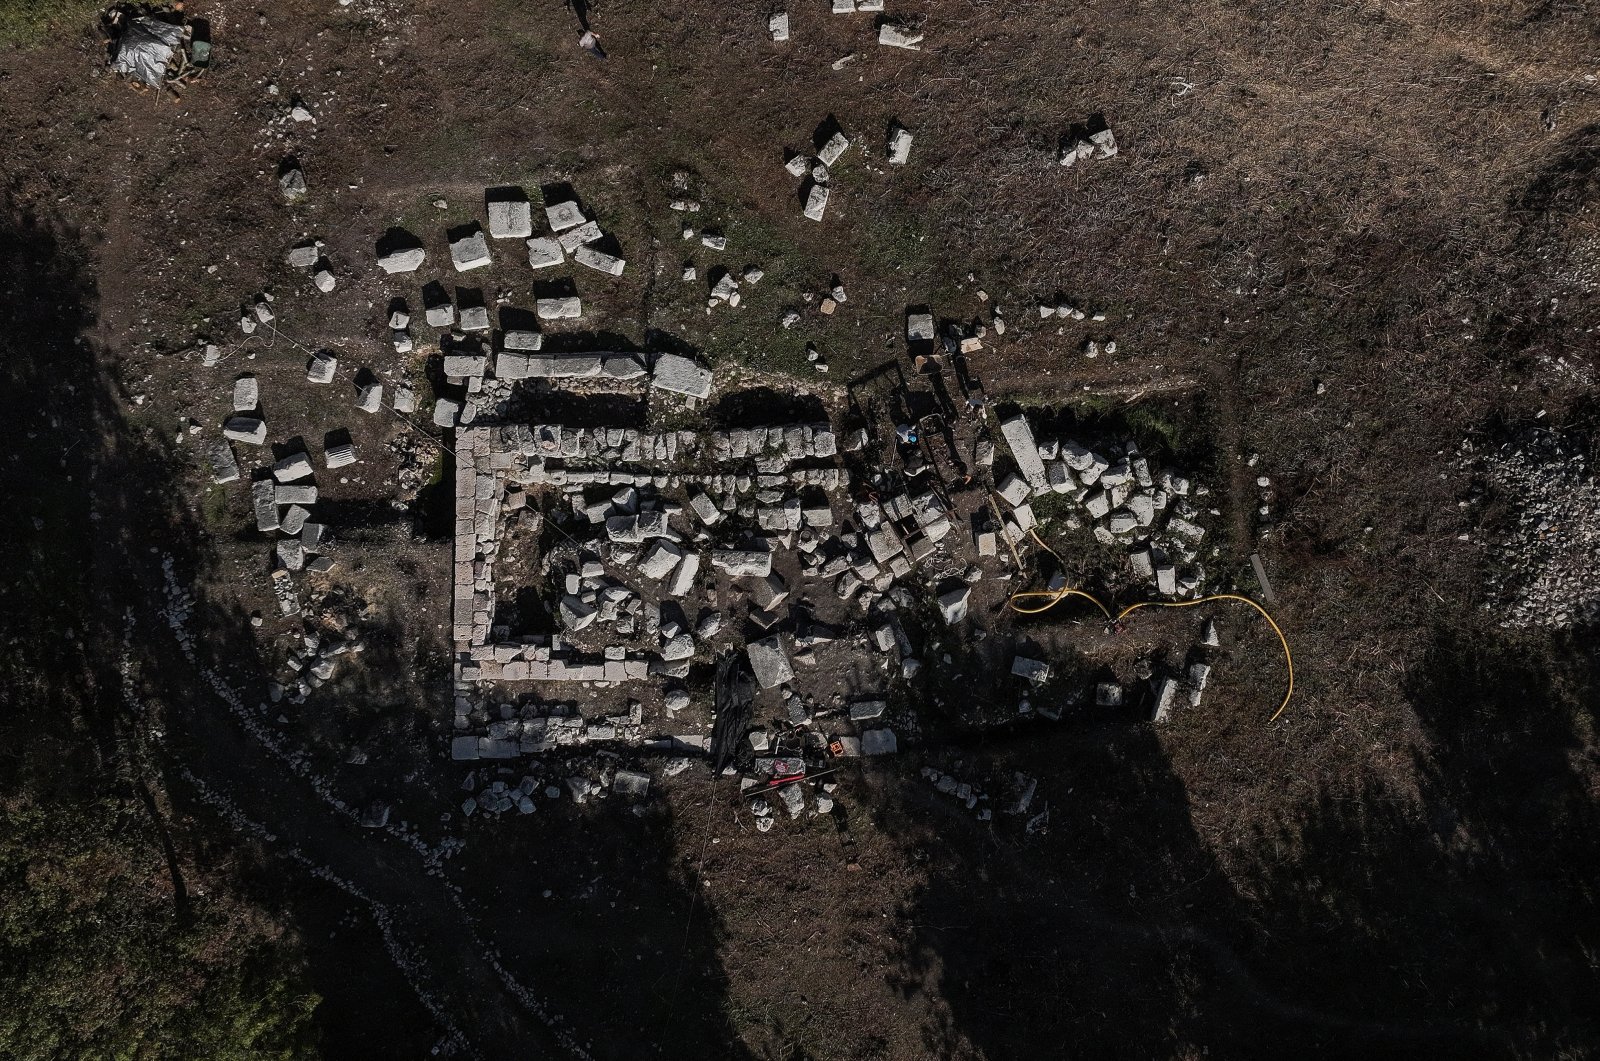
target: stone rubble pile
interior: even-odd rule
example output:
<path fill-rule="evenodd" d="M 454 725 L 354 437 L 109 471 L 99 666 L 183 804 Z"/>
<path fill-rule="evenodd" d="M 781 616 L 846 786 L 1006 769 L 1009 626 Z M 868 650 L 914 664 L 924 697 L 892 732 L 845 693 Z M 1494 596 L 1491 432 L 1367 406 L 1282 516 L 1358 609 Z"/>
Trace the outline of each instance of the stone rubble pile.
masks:
<path fill-rule="evenodd" d="M 1600 619 L 1600 490 L 1585 442 L 1540 427 L 1485 452 L 1463 444 L 1460 464 L 1481 476 L 1490 490 L 1472 499 L 1482 502 L 1499 496 L 1511 500 L 1514 518 L 1501 537 L 1488 543 L 1490 554 L 1499 567 L 1487 579 L 1504 627 L 1559 629 L 1592 624 Z"/>
<path fill-rule="evenodd" d="M 346 656 L 362 654 L 366 645 L 360 638 L 344 639 L 308 628 L 301 638 L 300 645 L 290 652 L 286 660 L 284 673 L 268 686 L 269 699 L 274 703 L 285 700 L 293 704 L 303 704 L 312 691 L 332 679 L 339 664 Z"/>
<path fill-rule="evenodd" d="M 850 140 L 842 130 L 834 129 L 813 160 L 805 154 L 791 152 L 786 159 L 785 168 L 791 175 L 802 180 L 802 190 L 805 194 L 803 216 L 814 221 L 822 221 L 829 200 L 831 171 L 851 146 Z"/>
<path fill-rule="evenodd" d="M 1201 521 L 1205 515 L 1191 499 L 1208 496 L 1209 491 L 1176 471 L 1154 469 L 1133 440 L 1101 443 L 1094 449 L 1070 439 L 1038 441 L 1026 417 L 1018 413 L 999 425 L 1014 460 L 1016 469 L 998 480 L 997 492 L 1007 505 L 999 531 L 1014 543 L 1022 541 L 1038 522 L 1031 501 L 1052 494 L 1062 495 L 1071 507 L 1065 522 L 1069 530 L 1089 526 L 1096 541 L 1104 545 L 1125 547 L 1132 572 L 1164 596 L 1196 596 L 1206 576 L 1199 557 L 1207 532 Z M 979 550 L 986 555 L 993 543 L 985 542 Z"/>

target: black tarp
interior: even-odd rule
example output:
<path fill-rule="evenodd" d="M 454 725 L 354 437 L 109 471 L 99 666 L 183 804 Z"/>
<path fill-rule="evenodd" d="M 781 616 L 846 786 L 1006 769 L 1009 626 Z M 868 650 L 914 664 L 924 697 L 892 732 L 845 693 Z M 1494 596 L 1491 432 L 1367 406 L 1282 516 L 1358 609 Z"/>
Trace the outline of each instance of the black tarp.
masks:
<path fill-rule="evenodd" d="M 740 749 L 740 743 L 749 727 L 753 713 L 755 682 L 744 652 L 726 654 L 718 661 L 714 689 L 714 708 L 716 715 L 711 740 L 713 775 L 719 777 L 723 769 L 734 761 Z"/>

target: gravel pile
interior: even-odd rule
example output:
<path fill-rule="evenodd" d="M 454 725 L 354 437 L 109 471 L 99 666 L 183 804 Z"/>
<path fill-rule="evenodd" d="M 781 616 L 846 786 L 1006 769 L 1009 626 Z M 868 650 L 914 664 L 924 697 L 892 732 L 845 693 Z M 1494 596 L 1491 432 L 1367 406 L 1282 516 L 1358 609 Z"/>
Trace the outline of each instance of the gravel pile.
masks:
<path fill-rule="evenodd" d="M 1600 489 L 1585 454 L 1587 447 L 1542 428 L 1473 460 L 1495 493 L 1510 503 L 1516 517 L 1505 537 L 1492 548 L 1503 569 L 1490 578 L 1490 587 L 1503 611 L 1503 625 L 1528 628 L 1562 628 L 1600 621 Z"/>

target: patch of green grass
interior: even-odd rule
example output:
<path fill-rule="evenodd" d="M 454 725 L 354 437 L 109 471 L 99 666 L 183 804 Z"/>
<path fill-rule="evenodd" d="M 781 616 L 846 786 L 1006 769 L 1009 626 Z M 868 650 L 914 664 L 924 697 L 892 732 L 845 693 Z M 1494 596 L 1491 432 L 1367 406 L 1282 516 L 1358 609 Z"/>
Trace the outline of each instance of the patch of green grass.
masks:
<path fill-rule="evenodd" d="M 938 242 L 931 240 L 924 220 L 916 215 L 896 211 L 888 213 L 874 214 L 864 223 L 863 246 L 869 247 L 877 271 L 922 274 L 930 273 Z"/>
<path fill-rule="evenodd" d="M 1128 409 L 1123 417 L 1128 430 L 1139 443 L 1142 450 L 1177 454 L 1185 451 L 1190 434 L 1187 425 L 1163 411 L 1147 405 L 1140 405 Z"/>
<path fill-rule="evenodd" d="M 200 512 L 203 523 L 207 530 L 214 534 L 222 532 L 229 524 L 228 512 L 229 506 L 229 498 L 226 489 L 218 485 L 212 485 L 207 487 L 200 500 Z"/>
<path fill-rule="evenodd" d="M 103 4 L 96 0 L 0 0 L 0 46 L 25 49 L 40 47 L 95 26 Z"/>
<path fill-rule="evenodd" d="M 802 292 L 818 290 L 829 275 L 810 251 L 795 245 L 764 218 L 748 212 L 720 212 L 709 202 L 705 211 L 689 220 L 696 228 L 719 231 L 728 237 L 729 248 L 723 255 L 704 251 L 698 241 L 682 243 L 682 258 L 696 262 L 700 274 L 692 284 L 669 278 L 662 286 L 654 325 L 700 347 L 714 364 L 735 364 L 756 370 L 816 378 L 805 352 L 807 334 L 804 329 L 784 330 L 779 321 L 785 309 L 802 307 Z M 741 306 L 718 305 L 708 317 L 704 309 L 711 271 L 721 266 L 740 279 L 747 264 L 759 267 L 764 275 L 758 284 L 741 283 Z M 675 233 L 665 238 L 676 243 Z"/>

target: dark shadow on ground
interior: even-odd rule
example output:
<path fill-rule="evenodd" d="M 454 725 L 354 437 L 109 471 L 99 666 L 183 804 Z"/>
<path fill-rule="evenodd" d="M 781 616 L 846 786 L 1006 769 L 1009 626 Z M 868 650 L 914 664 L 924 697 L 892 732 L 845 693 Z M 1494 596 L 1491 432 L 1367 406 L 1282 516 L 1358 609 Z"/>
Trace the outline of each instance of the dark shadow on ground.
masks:
<path fill-rule="evenodd" d="M 154 859 L 172 869 L 173 910 L 184 912 L 194 874 L 208 884 L 202 919 L 235 889 L 287 924 L 287 966 L 248 955 L 240 995 L 261 1008 L 285 1004 L 256 980 L 304 962 L 297 989 L 322 995 L 314 1019 L 327 1057 L 429 1056 L 449 1021 L 484 1058 L 556 1053 L 556 1036 L 493 970 L 492 949 L 516 947 L 505 968 L 583 1040 L 605 1040 L 620 1014 L 658 1014 L 665 957 L 689 963 L 673 1015 L 700 1056 L 731 1056 L 709 922 L 684 930 L 688 895 L 664 843 L 642 835 L 607 847 L 606 872 L 628 895 L 626 918 L 595 900 L 596 926 L 564 909 L 544 920 L 532 904 L 546 887 L 567 898 L 582 895 L 596 828 L 565 803 L 540 818 L 469 824 L 473 845 L 491 867 L 469 877 L 453 865 L 437 877 L 410 844 L 385 831 L 364 829 L 334 801 L 359 809 L 384 798 L 437 844 L 440 815 L 456 811 L 463 770 L 449 763 L 449 672 L 432 624 L 401 605 L 378 610 L 362 624 L 365 653 L 347 658 L 305 704 L 269 703 L 267 690 L 308 620 L 269 614 L 259 634 L 232 593 L 232 579 L 266 579 L 273 536 L 254 532 L 248 497 L 250 474 L 216 487 L 217 507 L 195 496 L 208 480 L 184 474 L 194 442 L 174 444 L 160 415 L 147 425 L 129 416 L 96 351 L 79 337 L 90 325 L 95 291 L 79 272 L 76 246 L 24 219 L 0 232 L 0 261 L 9 294 L 0 318 L 10 345 L 0 411 L 18 430 L 0 472 L 8 501 L 0 521 L 10 560 L 0 618 L 7 658 L 0 671 L 10 703 L 0 777 L 9 793 L 31 785 L 58 802 L 74 789 L 128 797 L 124 831 L 147 836 Z M 164 560 L 192 601 L 193 659 L 186 657 L 166 620 Z M 350 551 L 340 546 L 331 576 L 294 575 L 301 601 L 361 584 Z M 260 563 L 223 571 L 215 545 L 249 539 Z M 129 683 L 141 713 L 121 694 L 125 615 L 134 620 Z M 544 874 L 495 853 L 521 844 L 540 850 Z M 639 966 L 624 940 L 658 940 L 660 953 Z M 268 1034 L 256 1046 L 312 1057 L 311 1042 L 275 1044 Z M 393 532 L 375 514 L 346 539 Z M 410 977 L 398 973 L 391 945 L 417 967 Z M 205 971 L 191 960 L 181 978 L 201 984 Z M 206 1056 L 174 1039 L 171 1056 Z M 236 447 L 242 465 L 268 458 Z M 621 832 L 636 820 L 618 805 Z M 216 685 L 238 692 L 231 708 Z M 463 885 L 459 906 L 449 882 Z"/>
<path fill-rule="evenodd" d="M 1509 1057 L 1584 1056 L 1600 1045 L 1600 1023 L 1593 1008 L 1600 929 L 1592 872 L 1600 862 L 1594 748 L 1597 663 L 1593 649 L 1574 642 L 1542 647 L 1483 633 L 1444 635 L 1410 690 L 1426 736 L 1416 767 L 1421 799 L 1373 785 L 1303 801 L 1296 817 L 1258 835 L 1242 873 L 1230 880 L 1193 829 L 1183 783 L 1173 774 L 1155 728 L 1141 723 L 1032 730 L 1025 740 L 931 751 L 930 762 L 986 789 L 1005 787 L 1017 770 L 1040 779 L 1027 815 L 1000 813 L 989 831 L 953 799 L 911 781 L 887 788 L 880 822 L 936 854 L 910 923 L 919 927 L 903 948 L 899 973 L 908 990 L 939 991 L 950 1005 L 950 1024 L 927 1030 L 929 1056 L 951 1056 L 970 1043 L 987 1056 L 1024 1056 L 1043 1042 L 1069 1042 L 1085 1056 Z"/>

